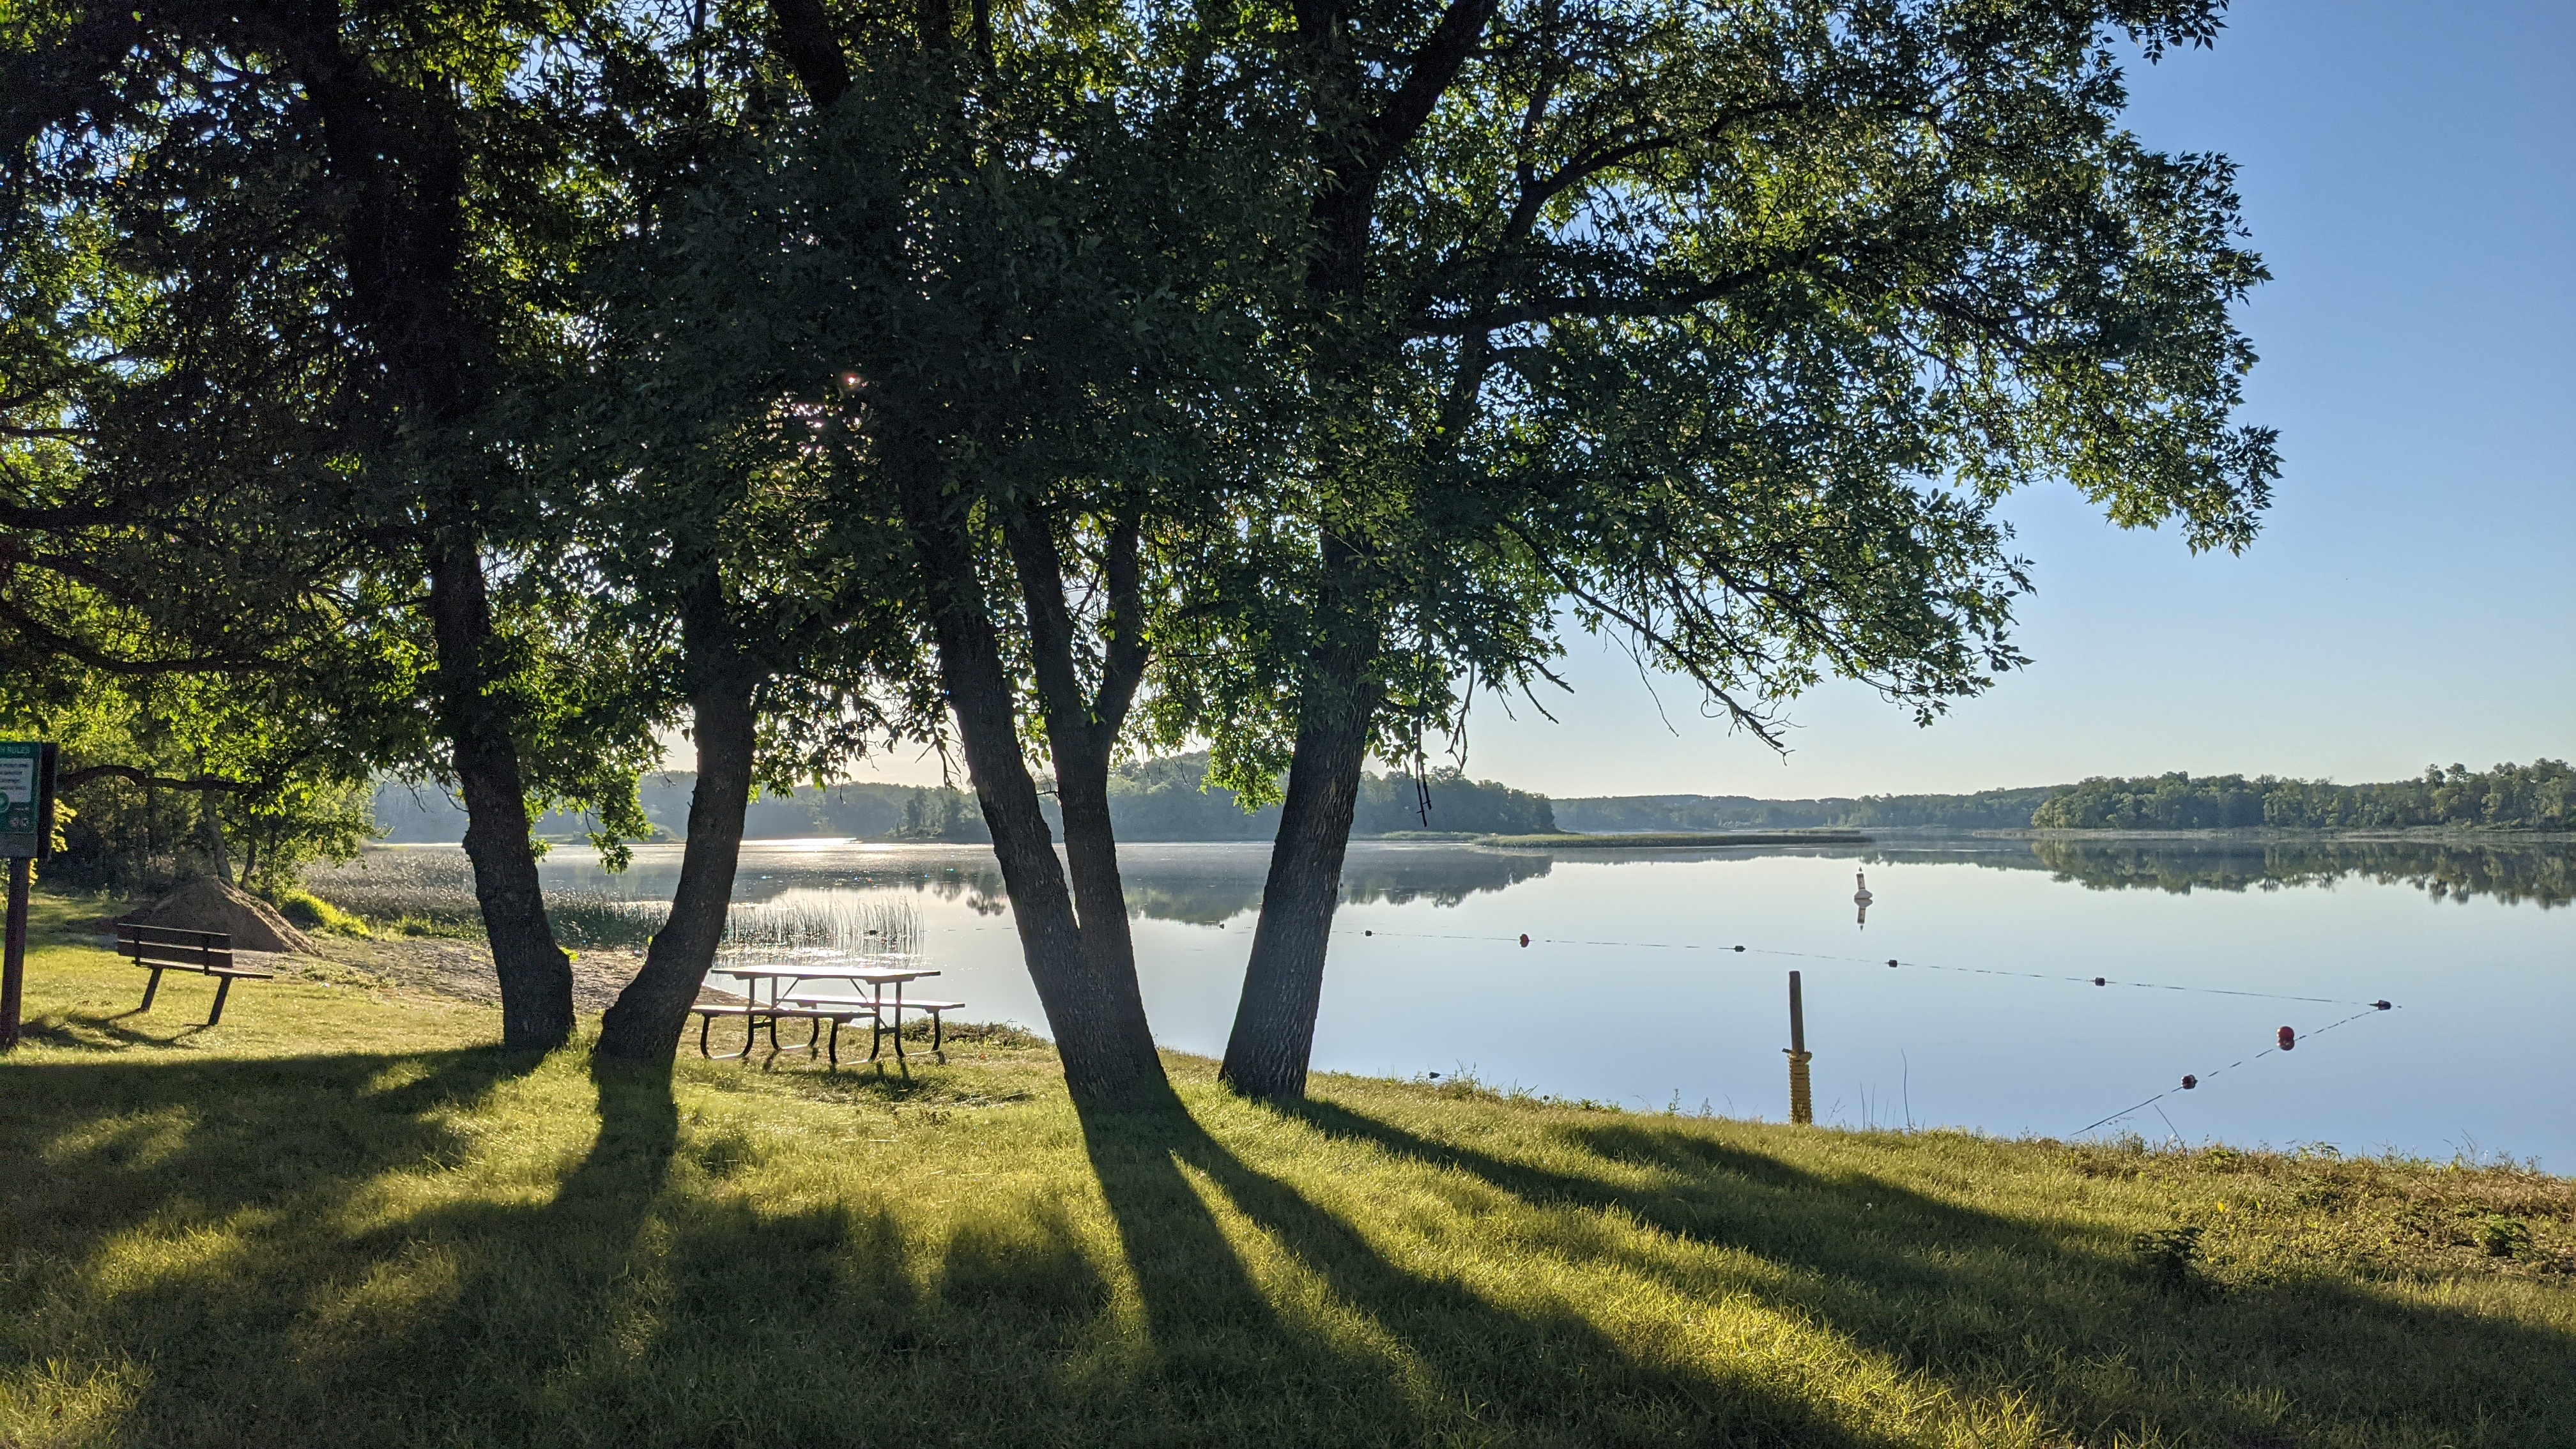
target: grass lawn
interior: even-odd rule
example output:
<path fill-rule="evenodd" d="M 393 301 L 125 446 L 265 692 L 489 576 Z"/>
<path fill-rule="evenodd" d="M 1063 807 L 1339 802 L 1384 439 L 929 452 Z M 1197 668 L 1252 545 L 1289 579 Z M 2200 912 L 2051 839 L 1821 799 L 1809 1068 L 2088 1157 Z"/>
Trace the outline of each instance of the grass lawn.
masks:
<path fill-rule="evenodd" d="M 29 965 L 30 1040 L 0 1070 L 0 1445 L 1021 1445 L 1025 1444 L 2576 1445 L 2576 1189 L 2521 1170 L 1830 1131 L 1580 1109 L 1416 1084 L 1327 1077 L 1294 1109 L 1233 1100 L 1199 1058 L 1171 1057 L 1182 1105 L 1167 1113 L 1084 1121 L 1068 1105 L 1045 1045 L 1005 1032 L 963 1042 L 907 1082 L 806 1064 L 683 1063 L 670 1077 L 499 1053 L 495 1012 L 354 980 L 244 982 L 218 1030 L 198 1028 L 212 985 L 174 974 L 150 1016 L 131 1016 L 142 973 L 61 933 L 69 906 L 42 901 L 54 928 Z"/>

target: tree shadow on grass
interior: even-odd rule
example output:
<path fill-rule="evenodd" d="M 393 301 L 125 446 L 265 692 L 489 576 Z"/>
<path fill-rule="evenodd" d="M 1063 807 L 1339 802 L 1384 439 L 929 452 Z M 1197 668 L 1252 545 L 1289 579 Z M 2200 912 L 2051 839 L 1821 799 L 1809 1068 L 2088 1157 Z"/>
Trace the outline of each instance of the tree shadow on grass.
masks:
<path fill-rule="evenodd" d="M 1174 1103 L 1157 1110 L 1083 1116 L 1085 1143 L 1136 1276 L 1163 1376 L 1208 1411 L 1208 1426 L 1257 1426 L 1268 1415 L 1299 1424 L 1312 1442 L 1402 1442 L 1533 1438 L 1536 1442 L 1790 1445 L 1845 1449 L 1880 1443 L 1773 1385 L 1684 1358 L 1661 1358 L 1617 1344 L 1571 1310 L 1522 1311 L 1496 1304 L 1461 1282 L 1398 1268 L 1345 1220 L 1247 1163 Z M 1191 1175 L 1294 1265 L 1259 1274 Z M 1302 1292 L 1293 1277 L 1303 1274 L 1323 1292 Z"/>
<path fill-rule="evenodd" d="M 607 1063 L 529 1062 L 486 1050 L 239 1060 L 158 1051 L 0 1066 L 0 1152 L 26 1168 L 0 1179 L 0 1389 L 27 1442 L 199 1445 L 1054 1443 L 1520 1442 L 1877 1445 L 1839 1406 L 1678 1341 L 1614 1340 L 1579 1299 L 1495 1290 L 1492 1259 L 1454 1268 L 1420 1241 L 1472 1245 L 1497 1207 L 1533 1274 L 1632 1279 L 1696 1296 L 1743 1292 L 1979 1403 L 2023 1393 L 2066 1441 L 2159 1425 L 2167 1440 L 2271 1432 L 2276 1420 L 2225 1406 L 2285 1397 L 2293 1442 L 2563 1442 L 2569 1339 L 2499 1319 L 2399 1305 L 2345 1284 L 2244 1289 L 2204 1300 L 2161 1297 L 2120 1272 L 2120 1242 L 1935 1201 L 1866 1175 L 1820 1175 L 1686 1124 L 1587 1117 L 1522 1157 L 1452 1145 L 1324 1101 L 1299 1108 L 1281 1134 L 1318 1132 L 1397 1159 L 1456 1170 L 1417 1205 L 1360 1220 L 1264 1165 L 1266 1116 L 1228 1111 L 1222 1142 L 1179 1109 L 1066 1123 L 1048 1107 L 875 1147 L 865 1113 L 895 1105 L 817 1075 L 718 1092 Z M 995 1130 L 1032 1155 L 1006 1192 L 932 1184 L 946 1146 Z"/>
<path fill-rule="evenodd" d="M 2105 1229 L 2028 1221 L 1945 1202 L 1864 1172 L 1828 1176 L 1720 1140 L 1705 1126 L 1624 1117 L 1566 1127 L 1558 1137 L 1600 1167 L 1598 1174 L 1507 1157 L 1428 1137 L 1323 1099 L 1279 1108 L 1328 1136 L 1370 1144 L 1395 1158 L 1458 1171 L 1527 1205 L 1628 1217 L 1682 1244 L 1739 1250 L 1784 1269 L 1758 1293 L 1970 1398 L 2018 1392 L 2073 1443 L 2121 1430 L 2142 1441 L 2175 1433 L 2177 1412 L 2250 1444 L 2289 1426 L 2292 1442 L 2414 1442 L 2416 1437 L 2507 1444 L 2546 1442 L 2576 1421 L 2576 1337 L 2476 1311 L 2412 1303 L 2322 1275 L 2189 1294 L 2162 1290 L 2139 1268 L 2128 1241 Z M 1649 1249 L 1619 1252 L 1622 1266 L 1701 1297 L 1747 1288 L 1719 1257 Z"/>
<path fill-rule="evenodd" d="M 159 999 L 149 1013 L 139 1005 L 116 1013 L 70 1012 L 21 1023 L 22 1039 L 63 1047 L 93 1049 L 103 1046 L 146 1048 L 180 1045 L 213 1029 L 202 1019 L 203 1003 L 188 1003 L 200 1012 L 193 1020 L 186 1005 L 173 1012 L 171 1002 Z"/>
<path fill-rule="evenodd" d="M 0 1139 L 11 1158 L 36 1165 L 2 1189 L 9 1226 L 0 1253 L 25 1269 L 0 1284 L 0 1361 L 85 1363 L 124 1380 L 116 1438 L 149 1443 L 297 1443 L 325 1428 L 339 1442 L 365 1442 L 398 1425 L 353 1423 L 337 1387 L 393 1383 L 415 1409 L 434 1399 L 442 1369 L 491 1324 L 459 1321 L 452 1307 L 513 1276 L 495 1249 L 535 1232 L 562 1242 L 614 1235 L 652 1191 L 675 1135 L 667 1083 L 601 1083 L 604 1126 L 588 1155 L 542 1206 L 460 1203 L 440 1186 L 489 1144 L 474 1117 L 490 1093 L 529 1074 L 542 1058 L 483 1048 L 432 1052 L 219 1060 L 119 1052 L 109 1061 L 12 1064 L 0 1102 Z"/>
<path fill-rule="evenodd" d="M 1097 1442 L 1112 1442 L 1123 1383 L 1114 1363 L 1086 1383 L 1063 1374 L 1110 1295 L 1062 1205 L 1003 1203 L 947 1233 L 865 1179 L 798 1177 L 795 1200 L 770 1203 L 738 1181 L 824 1143 L 763 1131 L 762 1114 L 793 1102 L 701 1097 L 684 1110 L 667 1072 L 593 1060 L 587 1082 L 490 1049 L 409 1054 L 210 1060 L 117 1052 L 110 1060 L 0 1065 L 0 1156 L 37 1167 L 0 1178 L 0 1442 L 232 1445 L 884 1443 L 971 1423 L 977 1442 L 1009 1442 L 1011 1425 L 1092 1424 Z M 501 1090 L 537 1095 L 493 1111 L 484 1099 Z"/>

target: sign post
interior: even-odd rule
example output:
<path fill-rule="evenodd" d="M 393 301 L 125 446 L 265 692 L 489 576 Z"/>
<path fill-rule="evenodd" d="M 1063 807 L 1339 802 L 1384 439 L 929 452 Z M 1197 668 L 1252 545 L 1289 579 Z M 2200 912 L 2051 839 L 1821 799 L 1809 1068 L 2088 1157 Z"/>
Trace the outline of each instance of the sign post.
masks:
<path fill-rule="evenodd" d="M 7 858 L 9 873 L 4 953 L 0 953 L 0 1051 L 12 1050 L 19 1040 L 29 899 L 35 862 L 49 857 L 53 823 L 57 748 L 49 742 L 0 741 L 0 858 Z"/>

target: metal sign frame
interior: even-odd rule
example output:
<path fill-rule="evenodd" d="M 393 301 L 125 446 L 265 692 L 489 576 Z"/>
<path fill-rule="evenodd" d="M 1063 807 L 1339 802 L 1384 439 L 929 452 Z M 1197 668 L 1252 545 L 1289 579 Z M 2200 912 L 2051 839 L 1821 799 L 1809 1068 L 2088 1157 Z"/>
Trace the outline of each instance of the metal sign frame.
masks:
<path fill-rule="evenodd" d="M 54 822 L 58 749 L 52 742 L 0 741 L 0 859 L 7 859 L 7 905 L 4 943 L 0 943 L 0 1052 L 14 1049 L 19 1040 L 29 897 L 35 862 L 50 858 Z"/>
<path fill-rule="evenodd" d="M 0 741 L 0 859 L 22 858 L 42 861 L 50 858 L 55 814 L 58 747 L 49 741 Z"/>

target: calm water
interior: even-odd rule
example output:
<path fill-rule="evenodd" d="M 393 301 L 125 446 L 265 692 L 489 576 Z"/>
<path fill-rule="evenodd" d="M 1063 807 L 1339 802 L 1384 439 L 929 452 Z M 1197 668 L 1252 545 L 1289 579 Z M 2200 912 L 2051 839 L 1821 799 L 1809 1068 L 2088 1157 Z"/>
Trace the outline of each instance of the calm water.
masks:
<path fill-rule="evenodd" d="M 1532 854 L 1438 844 L 1353 847 L 1316 1041 L 1319 1068 L 1388 1075 L 1469 1072 L 1489 1083 L 1650 1108 L 1785 1118 L 1786 971 L 1802 970 L 1819 1120 L 2068 1135 L 2197 1074 L 2204 1082 L 2092 1130 L 2254 1144 L 2331 1143 L 2346 1152 L 2502 1153 L 2576 1171 L 2576 907 L 2576 849 L 2464 850 L 2425 846 L 2084 845 L 1968 838 L 1837 850 Z M 744 900 L 900 892 L 922 915 L 941 994 L 970 1002 L 966 1017 L 1043 1026 L 990 855 L 980 849 L 785 843 L 749 847 L 736 894 Z M 1131 845 L 1123 853 L 1145 993 L 1159 1040 L 1194 1052 L 1220 1052 L 1236 1000 L 1268 850 L 1264 845 Z M 650 898 L 671 888 L 679 852 L 661 846 L 614 878 L 574 851 L 547 858 L 548 884 Z M 1856 867 L 1876 897 L 1863 927 L 1851 903 Z M 2259 1056 L 2285 1024 L 2301 1033 L 2296 1050 Z"/>

